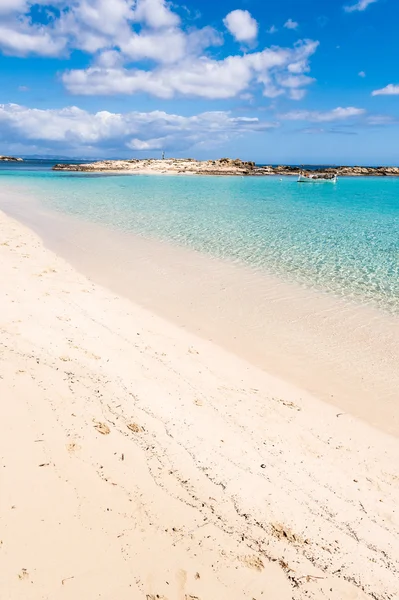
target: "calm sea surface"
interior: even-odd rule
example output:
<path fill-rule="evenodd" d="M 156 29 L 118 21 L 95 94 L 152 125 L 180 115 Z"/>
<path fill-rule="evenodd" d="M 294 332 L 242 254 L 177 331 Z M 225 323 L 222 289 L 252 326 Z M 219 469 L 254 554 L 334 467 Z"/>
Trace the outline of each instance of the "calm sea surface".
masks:
<path fill-rule="evenodd" d="M 298 184 L 295 178 L 257 178 L 184 176 L 117 176 L 53 172 L 49 169 L 54 162 L 27 161 L 20 164 L 0 163 L 0 185 L 15 183 L 28 189 L 50 209 L 120 230 L 169 241 L 218 257 L 225 258 L 317 288 L 399 313 L 399 178 L 342 178 L 336 183 Z"/>

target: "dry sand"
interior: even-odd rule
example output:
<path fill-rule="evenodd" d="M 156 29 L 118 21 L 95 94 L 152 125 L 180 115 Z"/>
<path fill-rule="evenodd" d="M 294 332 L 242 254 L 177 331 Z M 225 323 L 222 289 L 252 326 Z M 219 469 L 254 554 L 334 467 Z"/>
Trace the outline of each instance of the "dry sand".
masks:
<path fill-rule="evenodd" d="M 128 600 L 162 598 L 169 600 L 261 599 L 392 599 L 399 596 L 399 441 L 272 376 L 92 283 L 49 250 L 27 229 L 0 213 L 0 258 L 2 280 L 0 306 L 0 600 L 83 599 Z"/>

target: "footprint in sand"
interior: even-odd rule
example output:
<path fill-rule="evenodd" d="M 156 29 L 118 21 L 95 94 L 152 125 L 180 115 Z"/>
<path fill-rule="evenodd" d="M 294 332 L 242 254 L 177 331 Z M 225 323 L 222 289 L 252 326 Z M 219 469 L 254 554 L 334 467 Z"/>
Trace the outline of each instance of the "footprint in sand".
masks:
<path fill-rule="evenodd" d="M 144 431 L 142 427 L 135 423 L 131 423 L 127 425 L 127 427 L 128 429 L 135 433 L 139 433 Z"/>
<path fill-rule="evenodd" d="M 99 432 L 103 435 L 107 435 L 110 433 L 110 429 L 107 424 L 100 422 L 95 422 L 95 424 L 94 426 L 97 430 Z"/>

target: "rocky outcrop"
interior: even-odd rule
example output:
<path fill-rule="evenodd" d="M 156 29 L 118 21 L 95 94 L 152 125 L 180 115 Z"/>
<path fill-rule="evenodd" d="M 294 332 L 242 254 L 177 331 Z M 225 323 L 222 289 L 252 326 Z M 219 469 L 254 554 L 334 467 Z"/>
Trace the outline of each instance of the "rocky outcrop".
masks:
<path fill-rule="evenodd" d="M 342 176 L 399 176 L 399 167 L 386 167 L 382 166 L 378 167 L 366 167 L 354 166 L 350 167 L 346 166 L 337 167 L 325 169 L 326 172 L 330 172 L 335 173 Z"/>
<path fill-rule="evenodd" d="M 58 164 L 53 167 L 54 170 L 63 171 L 100 172 L 122 172 L 173 174 L 192 174 L 215 175 L 246 175 L 253 174 L 256 167 L 254 162 L 235 159 L 224 158 L 216 160 L 200 161 L 188 158 L 189 159 L 142 159 L 120 160 L 106 160 L 83 164 Z"/>
<path fill-rule="evenodd" d="M 21 162 L 24 160 L 21 158 L 12 157 L 8 156 L 4 156 L 0 155 L 0 161 L 11 162 Z"/>
<path fill-rule="evenodd" d="M 52 168 L 56 171 L 106 172 L 128 172 L 140 174 L 192 174 L 215 175 L 250 176 L 268 176 L 272 175 L 283 176 L 289 175 L 296 176 L 300 173 L 335 174 L 339 176 L 399 176 L 399 167 L 375 167 L 341 166 L 308 170 L 298 166 L 281 165 L 277 166 L 257 166 L 253 161 L 243 161 L 239 159 L 222 158 L 216 160 L 200 161 L 188 158 L 186 159 L 141 159 L 119 160 L 106 160 L 82 164 L 57 164 Z"/>

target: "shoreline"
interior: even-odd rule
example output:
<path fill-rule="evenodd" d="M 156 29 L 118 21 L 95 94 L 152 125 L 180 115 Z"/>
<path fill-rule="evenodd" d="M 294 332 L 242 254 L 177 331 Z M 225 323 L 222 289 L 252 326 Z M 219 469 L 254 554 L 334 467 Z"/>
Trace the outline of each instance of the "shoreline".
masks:
<path fill-rule="evenodd" d="M 399 437 L 399 420 L 396 408 L 399 374 L 396 367 L 396 358 L 399 354 L 399 317 L 374 308 L 360 305 L 268 275 L 165 242 L 124 233 L 66 215 L 49 212 L 32 198 L 26 203 L 22 194 L 10 193 L 8 204 L 3 197 L 0 205 L 39 234 L 49 248 L 59 254 L 92 280 L 177 325 L 218 345 L 283 380 L 288 381 L 347 412 L 357 416 Z"/>
<path fill-rule="evenodd" d="M 4 597 L 40 599 L 44 596 L 72 598 L 112 595 L 122 599 L 163 597 L 168 600 L 197 598 L 294 600 L 338 600 L 382 598 L 398 593 L 399 555 L 396 542 L 399 531 L 398 441 L 347 414 L 338 418 L 336 409 L 298 388 L 273 377 L 242 360 L 87 280 L 65 261 L 45 248 L 35 234 L 0 212 L 0 254 L 5 282 L 1 299 L 1 396 L 0 415 L 3 424 L 0 510 L 3 517 L 0 586 Z"/>

